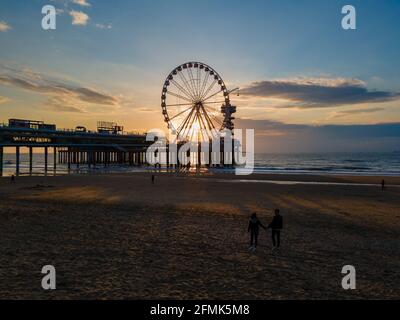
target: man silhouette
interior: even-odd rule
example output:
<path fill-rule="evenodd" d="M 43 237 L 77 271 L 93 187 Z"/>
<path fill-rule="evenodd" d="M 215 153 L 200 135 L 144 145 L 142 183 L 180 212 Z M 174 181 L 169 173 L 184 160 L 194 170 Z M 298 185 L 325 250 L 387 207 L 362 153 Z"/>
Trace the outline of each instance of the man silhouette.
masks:
<path fill-rule="evenodd" d="M 274 216 L 272 221 L 268 226 L 267 228 L 272 230 L 272 239 L 273 247 L 276 248 L 280 247 L 280 235 L 281 231 L 283 228 L 283 218 L 280 214 L 280 210 L 279 209 L 275 209 L 275 216 Z"/>
<path fill-rule="evenodd" d="M 248 232 L 250 232 L 250 245 L 249 250 L 255 251 L 257 247 L 259 231 L 259 227 L 261 226 L 262 228 L 266 229 L 265 227 L 257 217 L 256 213 L 253 213 L 250 218 L 248 228 Z"/>

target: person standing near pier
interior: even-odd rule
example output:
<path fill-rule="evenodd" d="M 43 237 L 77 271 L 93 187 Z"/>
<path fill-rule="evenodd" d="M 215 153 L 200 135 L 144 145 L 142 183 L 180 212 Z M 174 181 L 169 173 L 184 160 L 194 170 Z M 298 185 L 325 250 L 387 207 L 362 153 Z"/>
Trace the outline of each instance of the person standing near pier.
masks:
<path fill-rule="evenodd" d="M 256 250 L 258 242 L 259 228 L 260 226 L 265 229 L 267 229 L 265 227 L 258 218 L 256 213 L 253 213 L 250 218 L 248 228 L 248 232 L 250 232 L 250 245 L 249 250 L 254 251 Z"/>
<path fill-rule="evenodd" d="M 281 231 L 283 228 L 283 218 L 280 214 L 280 210 L 279 209 L 275 209 L 275 215 L 273 218 L 272 222 L 268 225 L 267 229 L 271 229 L 272 231 L 272 236 L 271 234 L 273 246 L 275 248 L 279 248 L 280 246 L 280 237 Z"/>

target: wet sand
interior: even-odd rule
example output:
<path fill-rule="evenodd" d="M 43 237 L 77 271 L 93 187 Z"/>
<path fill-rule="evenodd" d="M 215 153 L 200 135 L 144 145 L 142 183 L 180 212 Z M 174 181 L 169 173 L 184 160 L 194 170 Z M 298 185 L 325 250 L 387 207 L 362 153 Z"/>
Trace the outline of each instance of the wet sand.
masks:
<path fill-rule="evenodd" d="M 234 177 L 229 175 L 179 176 L 172 174 L 157 174 L 154 186 L 148 174 L 111 174 L 51 177 L 19 177 L 14 185 L 6 178 L 0 179 L 0 232 L 1 236 L 0 257 L 0 298 L 6 299 L 312 299 L 400 299 L 400 177 L 384 177 L 388 188 L 383 192 L 380 188 L 381 177 L 310 176 L 306 175 L 255 175 L 238 179 L 348 183 L 356 184 L 284 184 L 253 182 L 230 182 Z M 281 209 L 285 223 L 280 251 L 271 252 L 270 232 L 261 231 L 257 253 L 248 252 L 247 222 L 249 214 L 256 211 L 264 224 L 268 224 L 276 207 Z M 57 272 L 57 290 L 49 292 L 41 289 L 41 267 L 47 264 L 55 265 Z M 355 266 L 357 271 L 357 290 L 347 292 L 341 288 L 342 267 L 348 264 Z"/>

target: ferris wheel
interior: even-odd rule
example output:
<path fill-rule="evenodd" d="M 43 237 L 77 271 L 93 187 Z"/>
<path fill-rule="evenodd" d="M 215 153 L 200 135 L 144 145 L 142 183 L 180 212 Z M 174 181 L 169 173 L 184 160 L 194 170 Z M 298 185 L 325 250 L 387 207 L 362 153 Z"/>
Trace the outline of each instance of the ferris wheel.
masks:
<path fill-rule="evenodd" d="M 162 112 L 169 129 L 177 136 L 178 140 L 189 141 L 196 139 L 199 141 L 205 141 L 218 136 L 219 132 L 224 129 L 233 129 L 233 119 L 232 114 L 236 112 L 236 107 L 231 106 L 229 94 L 237 89 L 228 91 L 223 80 L 217 72 L 209 66 L 204 63 L 196 62 L 187 62 L 175 68 L 167 77 L 163 85 L 161 101 Z"/>

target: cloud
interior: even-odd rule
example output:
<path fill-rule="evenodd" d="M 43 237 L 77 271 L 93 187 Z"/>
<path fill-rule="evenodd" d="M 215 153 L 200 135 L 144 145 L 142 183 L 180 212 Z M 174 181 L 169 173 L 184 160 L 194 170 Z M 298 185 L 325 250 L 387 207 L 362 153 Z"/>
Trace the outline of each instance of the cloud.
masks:
<path fill-rule="evenodd" d="M 265 132 L 272 133 L 275 135 L 285 135 L 309 129 L 311 127 L 307 125 L 291 124 L 286 124 L 282 122 L 278 121 L 270 120 L 262 120 L 248 119 L 238 118 L 236 120 L 235 127 L 243 129 L 254 129 L 256 134 L 260 134 L 265 135 Z"/>
<path fill-rule="evenodd" d="M 7 23 L 3 21 L 0 21 L 0 32 L 6 32 L 10 30 L 11 28 L 11 26 Z"/>
<path fill-rule="evenodd" d="M 29 69 L 16 69 L 3 66 L 0 70 L 0 85 L 13 86 L 27 91 L 41 94 L 49 97 L 47 104 L 54 110 L 73 112 L 85 112 L 85 110 L 94 110 L 100 112 L 105 108 L 108 110 L 119 108 L 123 103 L 122 98 L 102 92 L 96 89 L 86 86 L 79 85 L 62 79 L 56 79 L 40 74 L 36 73 Z"/>
<path fill-rule="evenodd" d="M 64 97 L 60 96 L 56 96 L 49 99 L 46 104 L 45 108 L 51 111 L 63 112 L 72 113 L 85 113 L 85 111 L 84 110 L 72 105 L 70 101 Z"/>
<path fill-rule="evenodd" d="M 152 113 L 157 112 L 154 108 L 142 107 L 140 108 L 139 108 L 136 110 L 140 112 L 144 112 L 148 113 L 146 112 Z"/>
<path fill-rule="evenodd" d="M 0 95 L 0 104 L 2 104 L 10 101 L 10 99 L 6 97 Z"/>
<path fill-rule="evenodd" d="M 104 30 L 102 29 L 112 29 L 112 24 L 106 24 L 96 23 L 95 26 L 96 28 Z"/>
<path fill-rule="evenodd" d="M 75 11 L 73 10 L 69 12 L 69 13 L 72 18 L 72 25 L 78 25 L 83 26 L 87 25 L 88 21 L 90 18 L 86 13 L 79 11 Z"/>
<path fill-rule="evenodd" d="M 325 78 L 296 78 L 287 80 L 269 80 L 252 83 L 241 90 L 241 94 L 248 97 L 271 98 L 278 99 L 288 102 L 283 108 L 299 108 L 303 109 L 308 108 L 334 107 L 355 104 L 384 102 L 396 100 L 400 99 L 400 93 L 396 93 L 385 91 L 371 91 L 367 89 L 364 82 L 356 79 L 345 79 L 339 78 L 335 79 Z"/>
<path fill-rule="evenodd" d="M 114 105 L 118 102 L 116 97 L 101 93 L 92 89 L 88 88 L 81 87 L 79 88 L 73 88 L 72 90 L 76 93 L 77 93 L 81 100 L 92 103 L 110 105 Z"/>
<path fill-rule="evenodd" d="M 243 129 L 255 129 L 255 143 L 257 152 L 289 153 L 308 152 L 364 152 L 391 151 L 400 150 L 400 123 L 355 124 L 345 125 L 314 125 L 292 124 L 285 123 L 278 121 L 268 120 L 240 119 L 236 120 L 235 127 Z"/>
<path fill-rule="evenodd" d="M 73 0 L 71 1 L 75 4 L 79 4 L 77 5 L 88 7 L 92 5 L 85 0 Z"/>
<path fill-rule="evenodd" d="M 106 94 L 101 93 L 93 89 L 84 87 L 75 87 L 68 84 L 61 83 L 57 83 L 50 80 L 42 79 L 38 81 L 29 80 L 13 76 L 7 75 L 0 75 L 0 84 L 17 86 L 18 87 L 29 91 L 33 91 L 44 94 L 54 94 L 74 96 L 80 100 L 92 103 L 107 105 L 115 105 L 117 102 L 117 98 Z"/>
<path fill-rule="evenodd" d="M 356 136 L 363 137 L 400 137 L 400 123 L 395 122 L 393 123 L 362 124 L 340 125 L 319 125 L 297 124 L 290 124 L 278 121 L 270 120 L 239 119 L 237 121 L 237 126 L 240 128 L 251 128 L 261 132 L 264 130 L 278 130 L 286 133 L 287 134 L 292 134 L 296 135 L 302 132 L 311 132 L 319 136 L 323 135 L 324 137 L 331 136 L 346 138 L 351 138 Z"/>
<path fill-rule="evenodd" d="M 335 111 L 334 117 L 342 117 L 346 116 L 351 115 L 365 114 L 374 113 L 386 110 L 386 109 L 381 107 L 377 107 L 375 108 L 363 108 L 357 109 L 343 110 L 336 112 Z"/>

